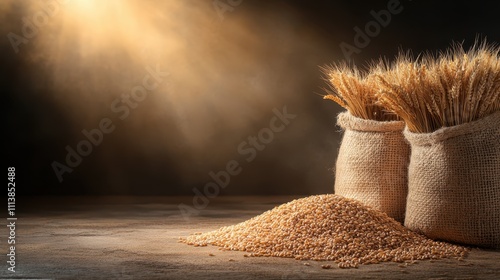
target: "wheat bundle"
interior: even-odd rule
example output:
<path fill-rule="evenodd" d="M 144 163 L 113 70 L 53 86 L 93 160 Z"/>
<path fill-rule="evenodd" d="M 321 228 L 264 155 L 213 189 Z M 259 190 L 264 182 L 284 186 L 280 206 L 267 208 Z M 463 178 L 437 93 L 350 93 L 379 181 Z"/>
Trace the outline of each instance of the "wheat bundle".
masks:
<path fill-rule="evenodd" d="M 422 133 L 429 133 L 444 127 L 454 126 L 480 119 L 500 110 L 500 61 L 498 56 L 500 49 L 482 44 L 466 52 L 462 47 L 457 46 L 435 58 L 429 56 L 425 57 L 419 62 L 413 62 L 405 55 L 400 56 L 394 65 L 392 71 L 388 71 L 386 75 L 375 74 L 379 83 L 379 90 L 376 94 L 379 105 L 391 110 L 403 119 L 411 132 Z"/>
<path fill-rule="evenodd" d="M 399 116 L 386 109 L 377 102 L 377 94 L 380 87 L 378 77 L 382 73 L 388 71 L 387 64 L 382 61 L 373 65 L 368 72 L 368 74 L 364 73 L 354 66 L 350 67 L 345 64 L 338 64 L 323 68 L 325 79 L 328 83 L 328 88 L 324 89 L 328 94 L 324 96 L 324 99 L 332 100 L 349 111 L 349 113 L 355 117 L 367 120 L 386 121 L 399 121 Z"/>
<path fill-rule="evenodd" d="M 482 44 L 466 52 L 461 47 L 457 47 L 437 57 L 428 57 L 417 63 L 411 61 L 403 57 L 398 60 L 391 75 L 378 76 L 382 88 L 378 95 L 380 104 L 398 114 L 406 123 L 404 134 L 411 146 L 411 155 L 409 169 L 408 195 L 405 222 L 405 226 L 434 238 L 480 246 L 500 248 L 500 70 L 499 49 Z"/>
<path fill-rule="evenodd" d="M 334 192 L 345 197 L 355 199 L 367 205 L 384 212 L 399 222 L 403 222 L 404 218 L 407 190 L 407 167 L 409 159 L 409 147 L 405 141 L 402 132 L 405 123 L 399 120 L 397 115 L 389 113 L 381 106 L 376 103 L 376 93 L 379 87 L 376 77 L 373 73 L 379 73 L 384 71 L 384 65 L 379 63 L 376 67 L 372 67 L 371 75 L 363 75 L 357 68 L 350 68 L 345 65 L 336 66 L 325 69 L 325 73 L 330 86 L 328 90 L 329 94 L 325 98 L 336 102 L 349 111 L 339 114 L 337 122 L 345 131 L 336 163 Z"/>

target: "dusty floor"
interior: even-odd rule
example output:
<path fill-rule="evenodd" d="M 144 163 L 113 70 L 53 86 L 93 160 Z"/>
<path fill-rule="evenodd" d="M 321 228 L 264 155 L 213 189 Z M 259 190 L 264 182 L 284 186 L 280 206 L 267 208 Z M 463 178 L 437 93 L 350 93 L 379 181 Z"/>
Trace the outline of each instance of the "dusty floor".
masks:
<path fill-rule="evenodd" d="M 59 198 L 19 198 L 18 206 L 16 268 L 16 273 L 9 272 L 5 263 L 0 275 L 2 279 L 28 278 L 59 279 L 289 279 L 341 279 L 364 278 L 399 279 L 403 278 L 422 279 L 500 279 L 500 251 L 473 250 L 468 258 L 461 262 L 456 260 L 424 261 L 405 267 L 395 263 L 361 266 L 357 269 L 340 269 L 332 262 L 332 269 L 322 269 L 320 265 L 330 263 L 309 261 L 310 266 L 303 265 L 304 261 L 276 258 L 246 258 L 243 252 L 223 252 L 214 247 L 192 247 L 178 242 L 178 237 L 195 232 L 204 232 L 243 221 L 284 202 L 290 201 L 294 197 L 223 197 L 212 200 L 206 209 L 202 210 L 199 216 L 184 220 L 178 209 L 179 202 L 190 204 L 191 198 L 134 197 L 80 198 L 71 197 Z M 6 251 L 6 242 L 1 242 L 2 251 Z"/>

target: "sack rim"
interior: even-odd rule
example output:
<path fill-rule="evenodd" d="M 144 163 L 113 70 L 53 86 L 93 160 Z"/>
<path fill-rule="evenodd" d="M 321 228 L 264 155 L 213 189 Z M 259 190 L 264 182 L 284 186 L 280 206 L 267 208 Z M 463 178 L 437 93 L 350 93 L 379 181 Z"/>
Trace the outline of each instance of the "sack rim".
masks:
<path fill-rule="evenodd" d="M 349 111 L 345 111 L 338 114 L 337 119 L 337 125 L 338 125 L 345 130 L 351 130 L 367 132 L 386 132 L 403 131 L 405 124 L 403 121 L 380 121 L 363 119 L 352 115 Z"/>
<path fill-rule="evenodd" d="M 452 138 L 464 135 L 478 132 L 493 128 L 500 129 L 500 110 L 485 117 L 481 118 L 477 120 L 454 126 L 441 128 L 433 132 L 427 133 L 417 133 L 409 131 L 407 125 L 404 129 L 403 133 L 406 139 L 413 145 L 421 146 L 425 146 L 435 144 L 446 140 Z"/>

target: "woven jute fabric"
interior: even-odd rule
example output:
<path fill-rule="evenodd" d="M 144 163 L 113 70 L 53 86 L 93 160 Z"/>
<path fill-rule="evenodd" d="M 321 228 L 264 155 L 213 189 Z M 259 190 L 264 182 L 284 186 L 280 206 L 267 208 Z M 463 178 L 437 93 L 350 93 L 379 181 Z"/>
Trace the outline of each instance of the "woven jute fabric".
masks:
<path fill-rule="evenodd" d="M 404 220 L 407 191 L 407 170 L 410 154 L 410 149 L 403 136 L 404 122 L 398 121 L 390 121 L 386 122 L 362 119 L 352 116 L 348 111 L 338 115 L 337 124 L 345 130 L 339 151 L 336 166 L 334 190 L 336 194 L 349 198 L 355 199 L 367 205 L 384 212 L 389 216 L 400 222 Z"/>
<path fill-rule="evenodd" d="M 419 134 L 410 132 L 405 128 L 404 135 L 411 145 L 411 158 L 409 168 L 409 188 L 405 224 L 408 228 L 424 234 L 432 238 L 485 247 L 500 248 L 500 111 L 476 121 L 452 127 L 443 128 L 432 133 Z"/>

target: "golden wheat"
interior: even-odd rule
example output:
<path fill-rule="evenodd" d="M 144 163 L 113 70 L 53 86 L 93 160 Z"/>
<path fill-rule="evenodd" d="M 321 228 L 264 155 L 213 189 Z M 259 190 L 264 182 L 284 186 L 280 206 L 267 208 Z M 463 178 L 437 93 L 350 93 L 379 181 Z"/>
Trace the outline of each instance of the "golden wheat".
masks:
<path fill-rule="evenodd" d="M 328 83 L 329 88 L 324 89 L 328 94 L 324 96 L 324 99 L 332 100 L 348 110 L 353 115 L 360 118 L 381 121 L 390 121 L 400 119 L 397 115 L 388 111 L 384 107 L 377 103 L 377 98 L 376 94 L 379 89 L 378 81 L 376 75 L 387 71 L 386 63 L 382 61 L 371 66 L 367 74 L 362 72 L 355 67 L 350 67 L 345 64 L 339 64 L 323 68 L 325 79 Z"/>
<path fill-rule="evenodd" d="M 194 246 L 203 246 L 212 245 L 222 247 L 223 250 L 246 251 L 245 257 L 275 257 L 294 258 L 298 260 L 333 261 L 341 268 L 357 267 L 361 264 L 372 264 L 389 261 L 412 263 L 417 260 L 452 258 L 462 259 L 468 255 L 469 248 L 429 239 L 424 236 L 411 231 L 382 212 L 366 206 L 358 201 L 332 194 L 311 196 L 299 199 L 281 205 L 260 215 L 238 224 L 224 227 L 214 231 L 179 238 L 179 241 Z"/>
<path fill-rule="evenodd" d="M 381 74 L 376 74 L 380 90 L 376 93 L 379 105 L 389 109 L 401 117 L 406 123 L 409 130 L 413 132 L 422 133 L 432 132 L 440 128 L 453 126 L 473 121 L 500 110 L 500 71 L 499 48 L 483 44 L 477 44 L 467 52 L 460 46 L 455 46 L 436 57 L 427 55 L 418 61 L 414 61 L 406 55 L 400 55 L 392 66 L 391 70 Z"/>

